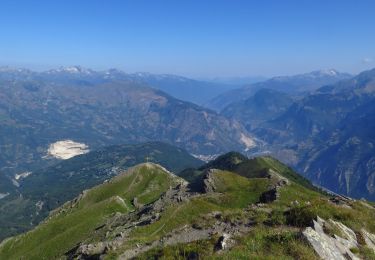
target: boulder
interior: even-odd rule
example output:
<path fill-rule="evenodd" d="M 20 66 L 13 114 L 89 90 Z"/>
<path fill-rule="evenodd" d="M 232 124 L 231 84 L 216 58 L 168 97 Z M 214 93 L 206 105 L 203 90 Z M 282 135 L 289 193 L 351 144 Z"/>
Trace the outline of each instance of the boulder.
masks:
<path fill-rule="evenodd" d="M 230 235 L 226 233 L 222 234 L 224 235 L 221 235 L 217 242 L 215 246 L 215 249 L 216 251 L 223 250 L 227 249 L 229 246 L 231 241 L 230 239 Z"/>
<path fill-rule="evenodd" d="M 360 259 L 352 253 L 350 249 L 353 248 L 358 248 L 358 245 L 354 231 L 349 228 L 342 223 L 331 220 L 329 220 L 329 223 L 336 226 L 345 237 L 345 238 L 339 236 L 335 234 L 333 237 L 327 235 L 324 231 L 324 226 L 327 222 L 319 217 L 316 218 L 318 219 L 313 221 L 313 227 L 307 227 L 302 233 L 305 238 L 319 256 L 320 257 L 325 260 L 345 260 L 349 259 L 354 260 Z"/>
<path fill-rule="evenodd" d="M 267 191 L 262 193 L 260 197 L 260 202 L 263 203 L 270 203 L 278 199 L 279 195 L 278 191 L 278 187 L 272 187 Z"/>

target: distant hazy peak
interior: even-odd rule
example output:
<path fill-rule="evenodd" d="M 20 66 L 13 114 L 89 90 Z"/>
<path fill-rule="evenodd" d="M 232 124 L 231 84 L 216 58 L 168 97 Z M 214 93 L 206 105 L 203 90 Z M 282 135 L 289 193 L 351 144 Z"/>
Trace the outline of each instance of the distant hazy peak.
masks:
<path fill-rule="evenodd" d="M 64 73 L 81 74 L 91 74 L 95 72 L 93 70 L 76 65 L 77 66 L 67 66 L 65 67 L 63 66 L 57 69 L 53 69 L 46 72 L 48 73 Z"/>
<path fill-rule="evenodd" d="M 336 76 L 341 74 L 343 74 L 334 69 L 321 69 L 323 70 L 319 70 L 313 71 L 312 72 L 305 74 L 307 75 L 320 76 Z"/>
<path fill-rule="evenodd" d="M 285 80 L 289 80 L 295 78 L 310 78 L 314 79 L 330 77 L 335 78 L 348 78 L 352 76 L 351 74 L 343 72 L 340 72 L 334 69 L 324 69 L 320 70 L 317 70 L 306 73 L 299 74 L 288 76 L 278 76 L 270 79 L 273 80 L 281 80 L 279 81 Z"/>
<path fill-rule="evenodd" d="M 23 68 L 19 68 L 8 66 L 0 66 L 0 72 L 8 73 L 12 73 L 16 72 L 21 73 L 30 73 L 31 71 L 27 69 Z"/>

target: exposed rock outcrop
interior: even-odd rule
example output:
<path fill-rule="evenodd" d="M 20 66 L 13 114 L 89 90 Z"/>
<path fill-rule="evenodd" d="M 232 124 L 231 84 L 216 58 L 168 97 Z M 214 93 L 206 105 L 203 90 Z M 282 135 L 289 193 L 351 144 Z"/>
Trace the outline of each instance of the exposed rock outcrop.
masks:
<path fill-rule="evenodd" d="M 205 193 L 214 192 L 215 192 L 216 188 L 214 180 L 214 169 L 208 169 L 206 173 L 203 180 L 204 185 L 204 189 Z"/>
<path fill-rule="evenodd" d="M 308 227 L 303 231 L 303 235 L 313 248 L 318 255 L 323 259 L 328 260 L 334 259 L 343 260 L 351 259 L 352 260 L 361 259 L 351 252 L 354 249 L 358 249 L 359 245 L 358 239 L 356 234 L 353 230 L 341 223 L 330 219 L 331 220 L 326 221 L 317 216 L 317 220 L 313 222 L 313 227 Z M 360 234 L 363 238 L 367 247 L 371 248 L 375 251 L 375 235 L 372 234 L 363 229 L 362 229 Z M 326 234 L 327 227 L 333 228 L 336 232 L 332 234 Z"/>
<path fill-rule="evenodd" d="M 225 233 L 221 236 L 220 237 L 215 246 L 215 250 L 217 251 L 222 250 L 226 250 L 232 242 L 230 238 L 230 235 L 226 233 Z"/>
<path fill-rule="evenodd" d="M 268 173 L 268 177 L 271 181 L 271 185 L 268 190 L 261 194 L 260 201 L 260 203 L 269 203 L 274 201 L 278 199 L 279 197 L 279 189 L 284 186 L 290 184 L 289 180 L 278 173 L 270 169 Z"/>
<path fill-rule="evenodd" d="M 195 194 L 188 191 L 186 182 L 182 182 L 175 187 L 172 187 L 163 194 L 159 199 L 152 203 L 147 205 L 143 205 L 139 203 L 137 198 L 134 198 L 132 202 L 136 209 L 135 211 L 125 214 L 117 213 L 108 220 L 107 223 L 95 229 L 97 232 L 105 234 L 105 242 L 90 243 L 88 244 L 82 243 L 70 250 L 65 254 L 68 259 L 86 259 L 95 256 L 99 256 L 105 254 L 108 250 L 112 250 L 119 247 L 125 243 L 129 238 L 131 231 L 138 227 L 151 224 L 160 219 L 160 215 L 168 206 L 181 203 L 190 199 Z M 138 249 L 134 249 L 137 253 L 142 252 Z"/>

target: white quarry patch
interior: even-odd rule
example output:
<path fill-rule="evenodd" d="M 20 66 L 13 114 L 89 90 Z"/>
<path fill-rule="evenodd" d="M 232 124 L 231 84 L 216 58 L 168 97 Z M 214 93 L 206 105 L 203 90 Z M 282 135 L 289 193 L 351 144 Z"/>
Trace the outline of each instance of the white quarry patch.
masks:
<path fill-rule="evenodd" d="M 0 193 L 0 200 L 8 196 L 10 194 L 8 193 Z"/>
<path fill-rule="evenodd" d="M 15 173 L 15 177 L 14 177 L 17 181 L 25 178 L 32 174 L 32 172 L 22 172 L 24 173 L 16 174 Z"/>
<path fill-rule="evenodd" d="M 256 142 L 255 144 L 254 140 L 242 133 L 241 132 L 241 137 L 240 139 L 241 141 L 246 147 L 245 151 L 247 151 L 251 149 L 252 148 L 256 147 Z"/>
<path fill-rule="evenodd" d="M 86 144 L 75 142 L 71 140 L 61 140 L 63 141 L 58 141 L 54 143 L 50 144 L 48 151 L 48 156 L 52 156 L 52 157 L 64 160 L 71 158 L 78 155 L 88 153 L 89 151 L 88 147 Z"/>

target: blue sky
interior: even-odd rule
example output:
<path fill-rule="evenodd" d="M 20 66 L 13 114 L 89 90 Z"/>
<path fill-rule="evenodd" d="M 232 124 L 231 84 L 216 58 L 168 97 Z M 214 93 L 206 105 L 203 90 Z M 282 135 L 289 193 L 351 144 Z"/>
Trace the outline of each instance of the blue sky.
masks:
<path fill-rule="evenodd" d="M 59 66 L 80 65 L 96 69 L 119 68 L 130 72 L 143 71 L 158 73 L 170 73 L 196 77 L 235 76 L 263 75 L 267 76 L 292 74 L 324 68 L 333 68 L 343 71 L 355 73 L 375 66 L 375 1 L 357 0 L 264 0 L 254 1 L 226 0 L 147 0 L 63 0 L 59 1 L 33 0 L 1 0 L 0 5 L 0 65 L 22 66 L 34 69 L 46 69 Z"/>

